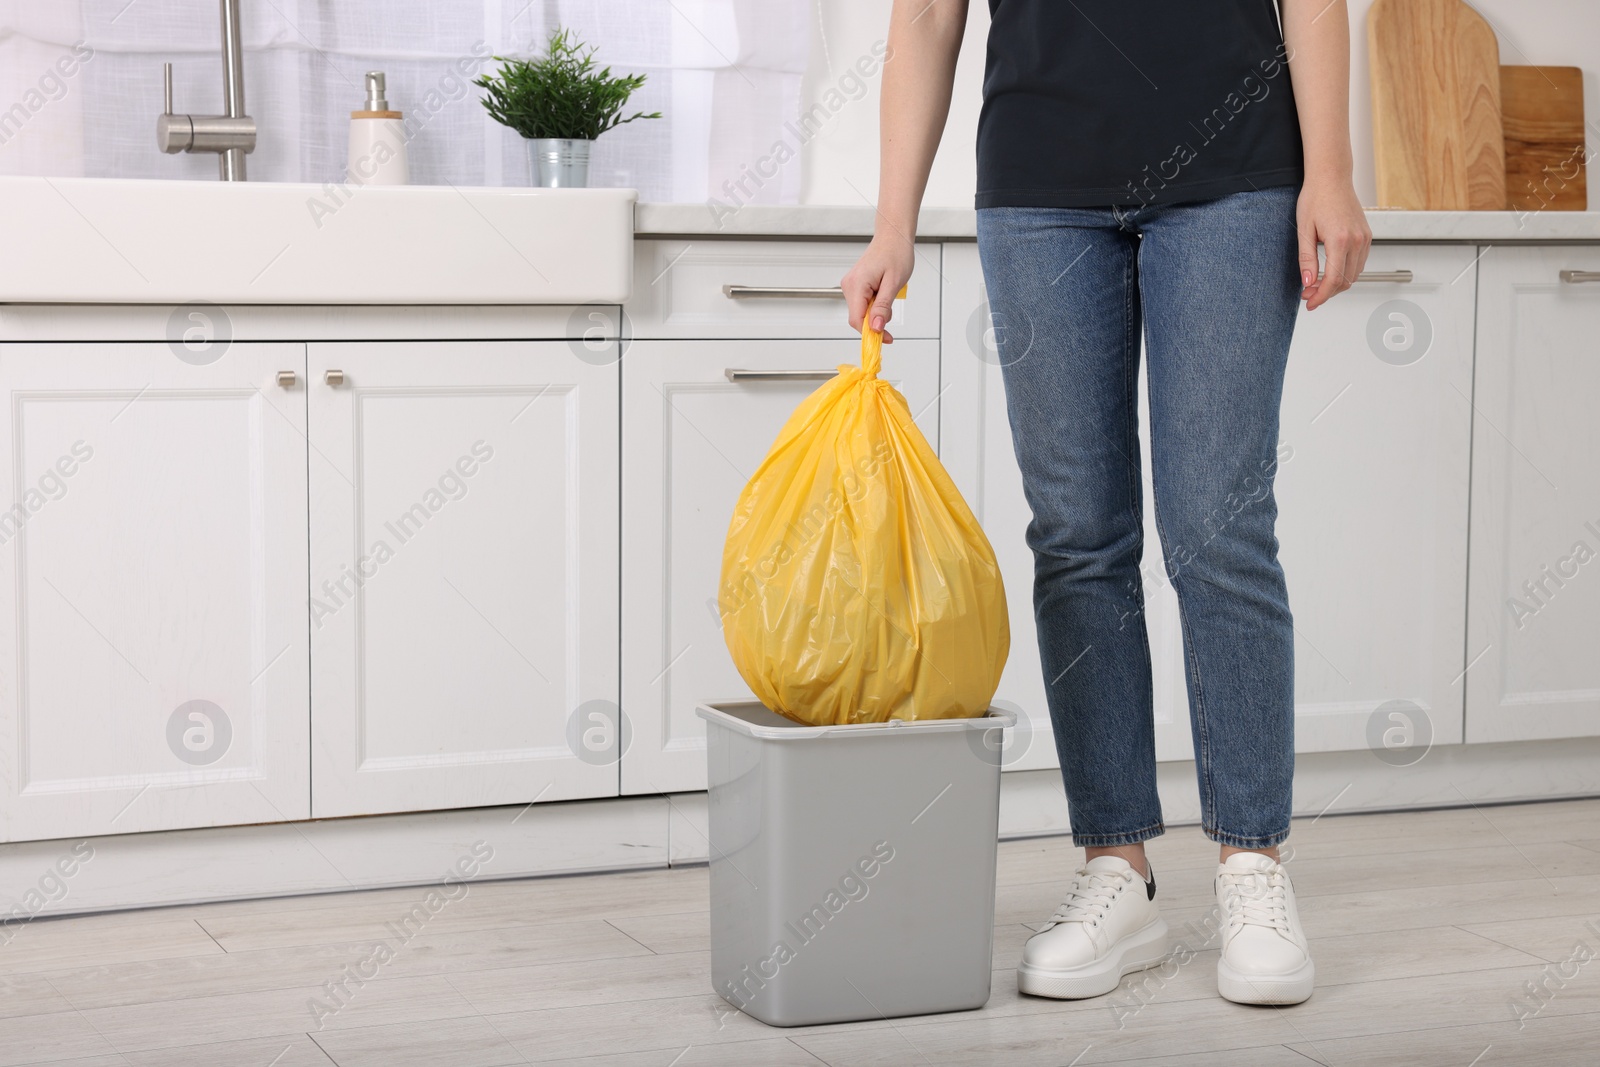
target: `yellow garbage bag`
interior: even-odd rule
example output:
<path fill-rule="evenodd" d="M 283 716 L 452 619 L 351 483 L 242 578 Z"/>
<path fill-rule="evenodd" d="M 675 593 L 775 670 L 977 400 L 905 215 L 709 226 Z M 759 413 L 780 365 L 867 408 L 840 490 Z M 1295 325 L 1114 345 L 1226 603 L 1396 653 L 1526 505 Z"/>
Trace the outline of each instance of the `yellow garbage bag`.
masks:
<path fill-rule="evenodd" d="M 860 368 L 847 364 L 797 407 L 738 499 L 724 549 L 719 596 L 725 640 L 737 669 L 758 698 L 774 712 L 814 725 L 980 716 L 989 708 L 1009 652 L 1009 626 L 1002 580 L 991 546 L 897 389 L 880 379 L 882 336 L 864 328 Z"/>

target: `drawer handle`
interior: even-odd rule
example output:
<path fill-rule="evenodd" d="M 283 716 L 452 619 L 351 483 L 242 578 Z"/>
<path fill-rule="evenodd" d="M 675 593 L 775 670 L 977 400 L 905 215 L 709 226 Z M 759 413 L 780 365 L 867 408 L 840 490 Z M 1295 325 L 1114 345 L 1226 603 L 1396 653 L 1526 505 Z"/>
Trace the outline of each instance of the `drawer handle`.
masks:
<path fill-rule="evenodd" d="M 1561 282 L 1574 284 L 1581 283 L 1600 282 L 1600 271 L 1570 270 L 1561 270 L 1560 275 Z"/>
<path fill-rule="evenodd" d="M 777 369 L 773 370 L 753 369 L 725 368 L 724 374 L 729 382 L 760 381 L 825 381 L 835 377 L 836 372 L 831 370 L 811 369 Z"/>
<path fill-rule="evenodd" d="M 746 298 L 800 298 L 843 299 L 843 289 L 838 287 L 754 286 L 726 284 L 721 289 L 726 297 L 735 299 Z"/>
<path fill-rule="evenodd" d="M 1411 283 L 1414 279 L 1413 271 L 1403 269 L 1391 271 L 1365 271 L 1359 274 L 1356 281 L 1366 283 Z"/>
<path fill-rule="evenodd" d="M 338 387 L 343 385 L 346 379 L 344 372 L 340 369 L 329 369 L 325 371 L 324 379 L 326 384 L 331 387 Z"/>

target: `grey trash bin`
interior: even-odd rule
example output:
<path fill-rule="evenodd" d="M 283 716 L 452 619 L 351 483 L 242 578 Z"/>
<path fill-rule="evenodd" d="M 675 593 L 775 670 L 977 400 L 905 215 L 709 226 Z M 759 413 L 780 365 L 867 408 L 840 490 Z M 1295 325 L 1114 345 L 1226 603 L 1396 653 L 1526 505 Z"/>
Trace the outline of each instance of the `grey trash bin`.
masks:
<path fill-rule="evenodd" d="M 994 709 L 984 718 L 811 727 L 783 718 L 756 702 L 699 706 L 697 714 L 707 721 L 712 969 L 713 987 L 728 1003 L 772 1026 L 795 1026 L 973 1009 L 986 1003 L 990 989 L 1002 727 L 1015 725 L 1015 713 Z"/>

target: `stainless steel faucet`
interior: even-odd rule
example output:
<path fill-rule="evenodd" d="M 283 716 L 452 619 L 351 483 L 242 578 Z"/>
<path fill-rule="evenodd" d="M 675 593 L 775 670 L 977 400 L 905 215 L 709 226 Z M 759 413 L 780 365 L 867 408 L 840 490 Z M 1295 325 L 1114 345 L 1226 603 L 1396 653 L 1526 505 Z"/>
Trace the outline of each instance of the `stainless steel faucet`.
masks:
<path fill-rule="evenodd" d="M 158 117 L 157 128 L 158 145 L 164 153 L 215 152 L 219 154 L 220 179 L 226 181 L 242 181 L 246 179 L 245 155 L 255 149 L 257 133 L 255 121 L 245 113 L 244 86 L 238 5 L 238 0 L 220 0 L 223 62 L 224 115 L 173 114 L 172 63 L 164 64 L 164 113 Z"/>

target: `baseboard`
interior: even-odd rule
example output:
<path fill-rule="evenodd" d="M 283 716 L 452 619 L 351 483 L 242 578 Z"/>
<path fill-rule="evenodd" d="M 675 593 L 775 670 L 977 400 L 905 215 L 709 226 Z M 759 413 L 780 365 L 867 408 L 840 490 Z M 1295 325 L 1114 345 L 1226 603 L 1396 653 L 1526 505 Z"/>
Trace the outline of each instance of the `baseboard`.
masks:
<path fill-rule="evenodd" d="M 1367 750 L 1299 754 L 1296 759 L 1293 812 L 1296 818 L 1593 796 L 1600 796 L 1600 737 L 1434 747 L 1415 763 L 1398 767 Z M 1003 779 L 1000 825 L 1002 839 L 1070 833 L 1066 801 L 1058 769 L 1008 772 Z M 1157 784 L 1166 826 L 1199 825 L 1201 817 L 1194 761 L 1176 761 L 1157 764 Z"/>
<path fill-rule="evenodd" d="M 167 905 L 441 883 L 464 854 L 479 856 L 475 879 L 486 880 L 667 866 L 669 798 L 651 796 L 172 831 L 0 845 L 0 924 L 30 917 Z"/>
<path fill-rule="evenodd" d="M 7 924 L 65 914 L 226 900 L 440 883 L 464 854 L 477 856 L 477 879 L 507 879 L 704 863 L 709 855 L 705 793 L 680 794 L 177 831 L 0 845 L 0 909 L 0 940 Z M 1410 766 L 1395 767 L 1367 751 L 1303 754 L 1297 760 L 1294 811 L 1300 817 L 1600 795 L 1600 737 L 1437 747 Z M 1007 772 L 1002 779 L 1000 835 L 1006 839 L 1068 833 L 1067 806 L 1056 769 Z M 1168 826 L 1197 825 L 1200 813 L 1192 761 L 1158 764 L 1158 785 Z"/>

